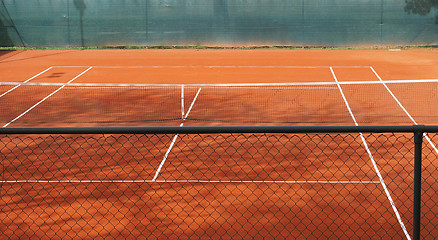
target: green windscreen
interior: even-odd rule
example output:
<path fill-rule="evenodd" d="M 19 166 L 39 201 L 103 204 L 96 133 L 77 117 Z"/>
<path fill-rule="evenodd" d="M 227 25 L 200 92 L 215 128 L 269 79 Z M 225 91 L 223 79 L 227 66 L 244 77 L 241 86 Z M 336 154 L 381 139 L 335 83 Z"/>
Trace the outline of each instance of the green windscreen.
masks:
<path fill-rule="evenodd" d="M 0 46 L 47 46 L 52 47 L 83 46 L 112 46 L 116 45 L 131 46 L 174 45 L 226 45 L 231 46 L 254 45 L 339 46 L 388 45 L 425 45 L 438 44 L 438 0 L 274 0 L 117 0 L 2 0 L 0 6 Z"/>

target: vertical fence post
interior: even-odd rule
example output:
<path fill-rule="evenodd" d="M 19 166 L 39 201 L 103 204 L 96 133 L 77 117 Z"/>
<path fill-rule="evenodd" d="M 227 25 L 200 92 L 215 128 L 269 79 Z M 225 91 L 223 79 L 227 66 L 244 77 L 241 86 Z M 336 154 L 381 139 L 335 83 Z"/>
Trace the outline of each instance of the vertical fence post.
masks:
<path fill-rule="evenodd" d="M 420 229 L 421 207 L 421 176 L 422 166 L 421 168 L 422 160 L 422 153 L 423 131 L 415 131 L 414 134 L 415 151 L 414 160 L 414 191 L 413 214 L 413 239 L 416 240 L 420 239 Z"/>

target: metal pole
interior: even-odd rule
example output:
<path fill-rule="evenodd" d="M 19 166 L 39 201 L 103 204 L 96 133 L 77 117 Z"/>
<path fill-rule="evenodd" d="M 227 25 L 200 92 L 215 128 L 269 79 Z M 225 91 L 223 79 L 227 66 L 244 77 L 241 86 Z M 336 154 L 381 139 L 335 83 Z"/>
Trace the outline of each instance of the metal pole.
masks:
<path fill-rule="evenodd" d="M 304 38 L 305 32 L 305 8 L 304 4 L 305 2 L 306 1 L 302 0 L 301 5 L 301 37 L 300 35 L 301 39 L 301 44 L 304 48 L 305 44 L 305 36 Z"/>
<path fill-rule="evenodd" d="M 384 0 L 381 0 L 380 18 L 380 43 L 383 44 L 383 17 L 384 11 L 383 13 L 384 4 Z"/>
<path fill-rule="evenodd" d="M 145 0 L 145 40 L 144 45 L 149 45 L 148 39 L 149 41 L 148 30 L 149 32 L 148 25 L 148 20 L 149 22 L 148 13 L 148 0 Z"/>
<path fill-rule="evenodd" d="M 67 35 L 68 47 L 71 47 L 71 35 L 70 31 L 71 33 L 70 24 L 70 1 L 67 1 Z"/>
<path fill-rule="evenodd" d="M 0 128 L 0 135 L 4 134 L 8 135 L 13 134 L 208 134 L 231 133 L 356 133 L 360 132 L 373 133 L 396 132 L 412 133 L 418 131 L 418 126 L 381 126 L 373 125 L 365 126 L 360 126 L 200 126 L 182 127 L 172 126 L 150 127 L 14 127 Z M 424 126 L 421 132 L 429 132 L 438 133 L 438 126 Z"/>
<path fill-rule="evenodd" d="M 423 131 L 415 131 L 414 134 L 415 151 L 414 160 L 414 191 L 413 214 L 413 239 L 415 240 L 420 239 L 420 229 L 421 207 L 421 183 L 422 157 L 422 153 Z"/>

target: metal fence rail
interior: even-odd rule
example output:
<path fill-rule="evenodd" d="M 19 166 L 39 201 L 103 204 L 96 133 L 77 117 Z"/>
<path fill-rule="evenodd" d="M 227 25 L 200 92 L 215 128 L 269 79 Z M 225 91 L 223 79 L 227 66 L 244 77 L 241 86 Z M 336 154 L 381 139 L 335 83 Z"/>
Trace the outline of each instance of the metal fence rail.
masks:
<path fill-rule="evenodd" d="M 0 238 L 147 238 L 365 238 L 432 239 L 438 235 L 437 179 L 438 167 L 437 158 L 438 126 L 278 126 L 226 127 L 97 127 L 75 128 L 0 128 L 1 175 L 0 216 Z"/>

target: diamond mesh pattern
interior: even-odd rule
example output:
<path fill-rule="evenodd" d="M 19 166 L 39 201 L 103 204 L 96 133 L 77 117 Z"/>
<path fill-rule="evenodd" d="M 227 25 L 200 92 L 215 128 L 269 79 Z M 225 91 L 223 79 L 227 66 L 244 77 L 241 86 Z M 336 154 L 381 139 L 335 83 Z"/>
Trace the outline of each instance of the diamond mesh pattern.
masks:
<path fill-rule="evenodd" d="M 422 175 L 422 186 L 421 225 L 422 237 L 427 237 L 431 239 L 438 237 L 438 230 L 437 226 L 438 222 L 438 184 L 437 180 L 438 172 L 438 133 L 428 133 L 427 138 L 423 138 L 424 140 L 423 148 Z"/>
<path fill-rule="evenodd" d="M 291 134 L 216 134 L 145 135 L 141 134 L 101 135 L 2 135 L 0 144 L 1 162 L 0 238 L 24 239 L 57 238 L 69 239 L 84 238 L 132 239 L 137 238 L 176 238 L 180 239 L 217 238 L 231 239 L 240 238 L 308 238 L 312 239 L 365 238 L 406 238 L 400 224 L 405 224 L 408 233 L 412 234 L 413 175 L 414 144 L 412 134 L 392 133 L 371 134 L 347 133 Z M 432 239 L 438 235 L 437 228 L 437 152 L 429 142 L 438 143 L 438 134 L 429 134 L 431 141 L 423 144 L 422 237 Z M 400 217 L 396 217 L 394 206 Z"/>

